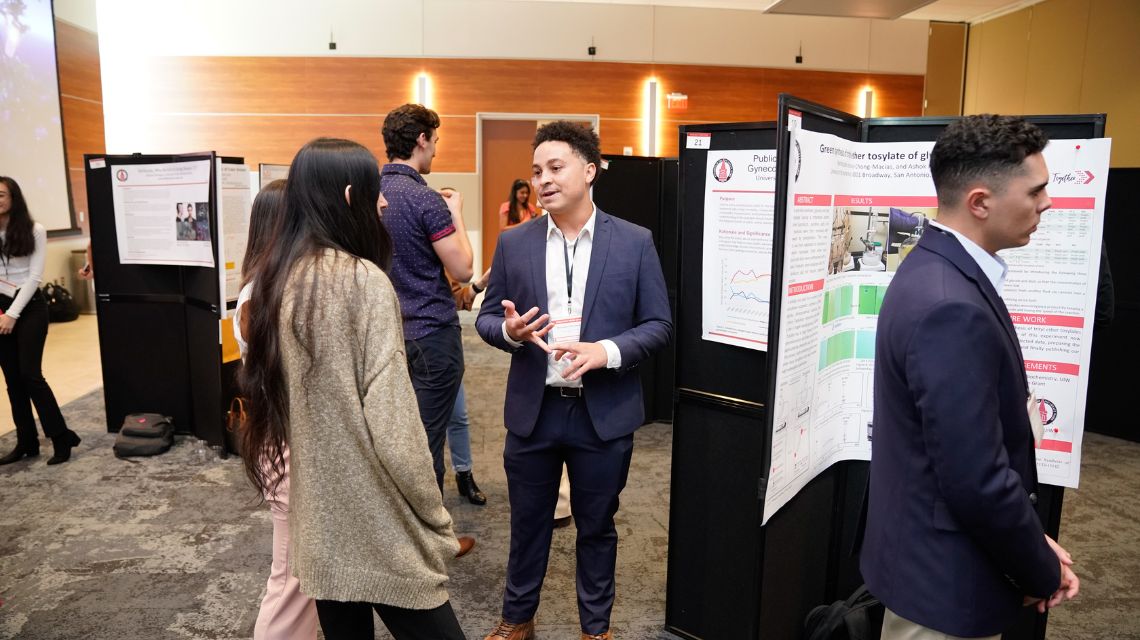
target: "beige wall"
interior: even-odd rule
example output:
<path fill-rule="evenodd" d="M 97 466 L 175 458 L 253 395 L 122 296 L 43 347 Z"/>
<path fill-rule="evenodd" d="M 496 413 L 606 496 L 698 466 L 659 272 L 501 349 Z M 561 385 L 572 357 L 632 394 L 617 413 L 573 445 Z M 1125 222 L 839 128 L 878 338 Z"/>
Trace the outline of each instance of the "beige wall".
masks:
<path fill-rule="evenodd" d="M 1112 167 L 1140 167 L 1140 86 L 1134 69 L 1140 68 L 1140 41 L 1135 32 L 1140 23 L 1140 0 L 1047 0 L 1031 7 L 970 27 L 964 113 L 1059 114 L 1108 113 L 1106 136 L 1113 138 Z"/>
<path fill-rule="evenodd" d="M 927 22 L 923 20 L 884 20 L 774 15 L 755 11 L 639 5 L 505 0 L 321 0 L 178 0 L 103 0 L 96 4 L 103 59 L 122 49 L 124 65 L 140 50 L 152 56 L 245 56 L 486 58 L 588 61 L 587 46 L 596 45 L 596 61 L 713 65 L 922 75 L 925 71 Z M 61 0 L 65 18 L 83 22 L 89 0 Z M 330 31 L 337 43 L 336 52 L 328 49 Z M 793 62 L 802 44 L 803 64 Z M 519 82 L 538 83 L 542 78 L 523 78 Z"/>

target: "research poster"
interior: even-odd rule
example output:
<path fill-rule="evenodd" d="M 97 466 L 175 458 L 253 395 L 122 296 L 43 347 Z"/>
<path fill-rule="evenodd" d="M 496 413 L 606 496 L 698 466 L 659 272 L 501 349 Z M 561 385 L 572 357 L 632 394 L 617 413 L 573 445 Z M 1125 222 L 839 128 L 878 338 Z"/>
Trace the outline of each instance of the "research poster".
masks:
<path fill-rule="evenodd" d="M 1094 315 L 1099 273 L 1105 198 L 1111 146 L 1111 139 L 1052 140 L 1043 154 L 1051 177 L 1047 190 L 1052 200 L 1028 246 L 999 252 L 1010 268 L 1002 293 L 1022 347 L 1030 388 L 1035 392 L 1045 432 L 1037 451 L 1038 476 L 1041 482 L 1072 488 L 1078 487 Z"/>
<path fill-rule="evenodd" d="M 214 267 L 214 259 L 209 211 L 211 160 L 203 159 L 157 164 L 111 165 L 111 175 L 120 262 L 124 264 L 157 264 Z"/>
<path fill-rule="evenodd" d="M 783 277 L 770 470 L 763 519 L 764 523 L 817 474 L 840 460 L 870 460 L 875 334 L 879 309 L 894 271 L 937 216 L 937 203 L 928 165 L 934 142 L 856 143 L 812 131 L 797 130 L 792 133 Z M 1108 164 L 1109 140 L 1064 140 L 1049 144 L 1044 155 L 1052 177 L 1048 189 L 1053 200 L 1029 246 L 1000 253 L 1010 266 L 1003 294 L 1023 346 L 1030 386 L 1035 392 L 1048 433 L 1036 453 L 1041 481 L 1068 487 L 1077 486 L 1083 419 L 1103 215 L 1104 181 Z"/>
<path fill-rule="evenodd" d="M 722 150 L 708 152 L 705 182 L 702 282 L 702 337 L 706 340 L 767 352 L 771 281 L 775 180 L 775 150 Z"/>
<path fill-rule="evenodd" d="M 260 188 L 263 188 L 272 181 L 280 179 L 282 180 L 287 179 L 290 165 L 274 164 L 261 163 L 259 167 Z"/>
<path fill-rule="evenodd" d="M 218 159 L 219 188 L 220 192 L 218 217 L 221 236 L 223 240 L 219 247 L 219 259 L 225 267 L 222 271 L 221 289 L 225 294 L 225 301 L 236 301 L 241 287 L 241 275 L 248 239 L 251 203 L 249 172 L 244 164 L 223 163 Z"/>

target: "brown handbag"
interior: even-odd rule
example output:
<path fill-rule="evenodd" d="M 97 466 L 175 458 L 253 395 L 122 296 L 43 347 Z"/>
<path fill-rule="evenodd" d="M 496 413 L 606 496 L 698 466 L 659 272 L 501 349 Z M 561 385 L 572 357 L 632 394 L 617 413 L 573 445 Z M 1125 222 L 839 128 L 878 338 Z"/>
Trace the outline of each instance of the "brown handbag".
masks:
<path fill-rule="evenodd" d="M 246 413 L 244 405 L 244 399 L 239 396 L 235 396 L 231 401 L 229 409 L 226 414 L 226 426 L 225 437 L 228 449 L 235 453 L 240 453 L 238 445 L 240 438 L 240 432 L 246 419 Z"/>

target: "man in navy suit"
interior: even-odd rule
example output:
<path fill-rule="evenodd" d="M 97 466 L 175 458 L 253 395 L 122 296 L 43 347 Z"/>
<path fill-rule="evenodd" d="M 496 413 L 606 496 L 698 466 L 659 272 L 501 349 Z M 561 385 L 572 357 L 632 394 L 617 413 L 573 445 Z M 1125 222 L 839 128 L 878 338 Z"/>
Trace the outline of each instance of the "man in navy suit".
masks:
<path fill-rule="evenodd" d="M 562 465 L 567 464 L 571 489 L 571 503 L 577 529 L 577 593 L 582 639 L 610 640 L 609 621 L 613 603 L 617 540 L 614 516 L 629 472 L 634 432 L 644 421 L 641 388 L 636 365 L 667 344 L 672 331 L 670 309 L 660 263 L 649 231 L 604 213 L 593 204 L 590 193 L 601 163 L 598 137 L 592 130 L 565 120 L 541 126 L 535 138 L 532 185 L 549 214 L 504 232 L 498 240 L 486 296 L 475 324 L 484 341 L 513 354 L 506 389 L 504 417 L 507 432 L 504 453 L 511 511 L 511 541 L 501 623 L 486 637 L 491 640 L 529 640 L 534 638 L 534 618 L 547 565 Z"/>
<path fill-rule="evenodd" d="M 1045 190 L 1050 177 L 1042 155 L 1047 140 L 1041 130 L 1019 118 L 986 115 L 966 117 L 949 125 L 936 144 L 929 164 L 940 204 L 937 221 L 900 266 L 883 302 L 877 331 L 874 388 L 874 419 L 869 508 L 860 568 L 870 590 L 886 605 L 882 639 L 997 637 L 1014 622 L 1021 606 L 1035 606 L 1041 612 L 1077 595 L 1079 586 L 1070 555 L 1045 534 L 1035 509 L 1037 486 L 1033 430 L 1027 408 L 1028 386 L 1018 338 L 1000 294 L 1007 268 L 997 251 L 1026 245 L 1051 201 Z"/>

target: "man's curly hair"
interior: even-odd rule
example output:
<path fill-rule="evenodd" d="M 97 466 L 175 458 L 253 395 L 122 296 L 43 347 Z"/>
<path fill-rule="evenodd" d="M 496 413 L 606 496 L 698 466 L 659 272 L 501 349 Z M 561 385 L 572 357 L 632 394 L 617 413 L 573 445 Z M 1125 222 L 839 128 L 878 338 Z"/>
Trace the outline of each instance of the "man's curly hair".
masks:
<path fill-rule="evenodd" d="M 565 120 L 557 120 L 544 125 L 538 129 L 531 149 L 536 149 L 541 143 L 552 141 L 564 142 L 570 146 L 572 150 L 586 162 L 595 164 L 596 172 L 591 184 L 595 182 L 600 175 L 601 167 L 600 140 L 596 132 L 589 126 Z"/>
<path fill-rule="evenodd" d="M 386 155 L 390 161 L 396 159 L 405 160 L 411 157 L 420 133 L 430 138 L 433 131 L 440 127 L 441 122 L 438 113 L 419 104 L 405 104 L 393 110 L 386 116 L 382 128 L 382 134 L 386 149 Z"/>
<path fill-rule="evenodd" d="M 983 114 L 964 117 L 948 125 L 934 146 L 930 161 L 930 168 L 940 206 L 947 207 L 956 205 L 967 187 L 979 180 L 987 181 L 994 189 L 1000 191 L 1009 177 L 1019 170 L 1025 158 L 1041 152 L 1049 141 L 1041 129 L 1019 117 Z"/>

